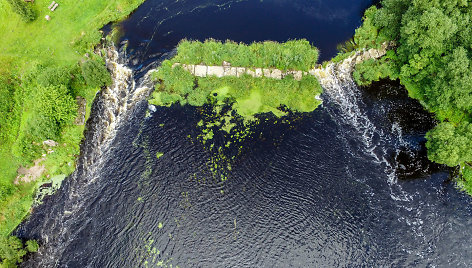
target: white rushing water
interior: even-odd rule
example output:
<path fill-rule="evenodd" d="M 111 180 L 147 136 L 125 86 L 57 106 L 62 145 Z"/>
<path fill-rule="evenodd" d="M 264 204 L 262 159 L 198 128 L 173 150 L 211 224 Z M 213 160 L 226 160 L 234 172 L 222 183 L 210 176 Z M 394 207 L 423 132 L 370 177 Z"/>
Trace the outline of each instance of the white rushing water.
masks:
<path fill-rule="evenodd" d="M 106 63 L 112 77 L 112 85 L 102 89 L 97 94 L 90 120 L 87 124 L 86 138 L 81 147 L 81 156 L 78 161 L 76 171 L 67 179 L 70 183 L 67 200 L 59 210 L 57 218 L 44 223 L 45 229 L 52 228 L 59 231 L 51 242 L 46 232 L 42 236 L 43 241 L 51 245 L 40 247 L 39 254 L 45 257 L 40 259 L 39 267 L 48 267 L 61 259 L 62 251 L 66 249 L 73 240 L 71 236 L 81 231 L 73 229 L 74 223 L 77 219 L 73 216 L 81 213 L 84 204 L 83 199 L 89 198 L 88 194 L 100 175 L 101 170 L 105 168 L 108 152 L 114 149 L 110 145 L 115 137 L 120 125 L 125 122 L 135 106 L 146 98 L 152 90 L 153 86 L 150 76 L 154 70 L 149 71 L 137 84 L 132 70 L 126 66 L 126 58 L 124 54 L 119 52 L 113 47 L 107 47 Z"/>
<path fill-rule="evenodd" d="M 353 80 L 352 75 L 356 59 L 362 52 L 359 52 L 339 63 L 330 63 L 325 68 L 316 70 L 316 75 L 324 89 L 323 97 L 336 104 L 337 112 L 332 111 L 335 113 L 334 119 L 342 125 L 348 126 L 356 132 L 356 135 L 347 138 L 357 138 L 362 145 L 361 151 L 372 158 L 372 160 L 383 167 L 388 178 L 387 181 L 391 191 L 391 198 L 398 201 L 411 201 L 411 196 L 401 189 L 401 187 L 397 182 L 397 175 L 395 171 L 395 163 L 388 159 L 387 147 L 393 147 L 399 150 L 403 146 L 408 146 L 402 136 L 402 131 L 398 124 L 392 124 L 392 133 L 386 133 L 380 128 L 376 126 L 367 114 L 366 106 L 362 99 L 361 92 Z"/>

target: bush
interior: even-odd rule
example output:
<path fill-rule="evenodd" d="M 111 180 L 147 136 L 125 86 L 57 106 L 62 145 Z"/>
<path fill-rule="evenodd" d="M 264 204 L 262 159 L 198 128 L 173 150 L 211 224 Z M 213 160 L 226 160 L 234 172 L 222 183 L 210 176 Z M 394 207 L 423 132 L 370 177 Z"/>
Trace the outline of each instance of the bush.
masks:
<path fill-rule="evenodd" d="M 31 5 L 26 3 L 22 0 L 7 0 L 11 7 L 13 11 L 21 16 L 24 21 L 29 22 L 34 20 L 38 17 L 36 12 Z"/>
<path fill-rule="evenodd" d="M 99 87 L 111 85 L 112 81 L 111 76 L 103 62 L 96 60 L 88 60 L 82 64 L 81 68 L 83 76 L 87 84 L 92 87 Z"/>
<path fill-rule="evenodd" d="M 61 127 L 71 122 L 76 117 L 77 111 L 77 105 L 75 99 L 69 94 L 68 90 L 65 86 L 61 85 L 59 86 L 39 87 L 34 95 L 35 103 L 33 106 L 35 113 L 48 118 L 52 119 Z"/>
<path fill-rule="evenodd" d="M 68 87 L 70 86 L 71 82 L 71 75 L 69 71 L 70 68 L 64 67 L 49 67 L 45 69 L 38 75 L 37 80 L 38 84 L 44 87 L 51 86 L 64 85 Z"/>

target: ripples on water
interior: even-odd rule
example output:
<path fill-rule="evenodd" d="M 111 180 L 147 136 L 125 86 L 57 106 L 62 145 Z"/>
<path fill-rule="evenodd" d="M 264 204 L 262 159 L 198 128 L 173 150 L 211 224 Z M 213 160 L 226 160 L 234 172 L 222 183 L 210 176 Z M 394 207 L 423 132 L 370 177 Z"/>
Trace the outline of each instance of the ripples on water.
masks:
<path fill-rule="evenodd" d="M 201 117 L 197 110 L 187 107 L 160 108 L 145 120 L 146 102 L 137 102 L 131 114 L 122 121 L 114 139 L 99 155 L 100 162 L 83 160 L 87 168 L 79 168 L 76 174 L 67 180 L 60 191 L 35 210 L 31 217 L 18 231 L 21 236 L 38 238 L 47 245 L 24 266 L 32 267 L 153 267 L 157 265 L 187 267 L 268 267 L 457 266 L 466 267 L 471 264 L 472 216 L 470 198 L 456 190 L 451 183 L 445 183 L 449 171 L 429 163 L 424 157 L 424 133 L 432 124 L 430 117 L 404 95 L 395 83 L 380 83 L 361 91 L 345 78 L 337 89 L 323 94 L 324 104 L 314 112 L 304 115 L 289 126 L 268 121 L 255 128 L 255 135 L 243 143 L 245 149 L 233 162 L 226 183 L 214 178 L 207 165 L 212 154 L 193 138 L 198 134 L 196 126 Z M 147 28 L 158 20 L 155 29 L 183 14 L 190 19 L 194 13 L 217 12 L 212 8 L 196 8 L 212 2 L 194 1 L 161 2 L 149 1 L 124 25 L 130 46 L 129 64 L 139 69 L 176 46 L 168 40 L 191 36 L 192 32 L 165 33 Z M 324 1 L 317 1 L 307 7 L 305 1 L 295 1 L 291 7 L 299 11 L 323 6 Z M 228 0 L 216 9 L 225 14 L 238 4 Z M 269 5 L 288 6 L 287 1 L 269 1 Z M 91 143 L 84 148 L 93 153 L 95 144 Z M 99 101 L 94 110 L 98 114 L 103 110 Z M 163 156 L 157 160 L 156 152 L 164 152 Z M 151 33 L 148 43 L 142 40 Z M 405 119 L 413 116 L 422 120 Z M 249 34 L 261 34 L 255 30 Z"/>

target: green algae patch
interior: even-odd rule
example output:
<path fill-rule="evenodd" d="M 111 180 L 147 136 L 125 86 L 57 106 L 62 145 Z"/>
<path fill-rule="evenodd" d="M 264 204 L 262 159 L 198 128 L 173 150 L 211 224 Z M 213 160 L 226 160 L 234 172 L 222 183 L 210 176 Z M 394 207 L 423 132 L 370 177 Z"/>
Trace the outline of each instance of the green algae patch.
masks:
<path fill-rule="evenodd" d="M 158 159 L 162 157 L 164 154 L 165 153 L 159 152 L 156 153 L 156 158 Z"/>
<path fill-rule="evenodd" d="M 238 114 L 242 115 L 243 117 L 252 116 L 261 112 L 263 107 L 262 98 L 260 91 L 256 90 L 253 90 L 247 99 L 238 99 L 234 106 L 235 109 L 237 110 Z"/>

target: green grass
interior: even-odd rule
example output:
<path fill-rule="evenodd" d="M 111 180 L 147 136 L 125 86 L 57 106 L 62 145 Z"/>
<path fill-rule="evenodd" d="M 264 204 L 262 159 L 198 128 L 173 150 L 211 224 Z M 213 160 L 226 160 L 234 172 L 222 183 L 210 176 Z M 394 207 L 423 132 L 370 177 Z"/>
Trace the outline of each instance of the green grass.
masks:
<path fill-rule="evenodd" d="M 93 46 L 97 44 L 102 36 L 99 29 L 107 23 L 124 18 L 145 0 L 96 0 L 78 1 L 66 0 L 60 1 L 60 5 L 54 13 L 47 9 L 51 0 L 35 0 L 34 7 L 38 14 L 37 20 L 26 24 L 17 14 L 13 13 L 8 3 L 4 0 L 0 0 L 0 77 L 11 79 L 13 86 L 13 92 L 6 93 L 2 90 L 0 98 L 14 98 L 13 106 L 9 108 L 7 124 L 0 125 L 0 185 L 7 185 L 8 192 L 0 192 L 0 236 L 6 236 L 10 234 L 29 212 L 33 201 L 33 195 L 38 185 L 47 180 L 44 175 L 39 181 L 27 184 L 12 185 L 16 175 L 16 171 L 20 164 L 28 165 L 30 159 L 22 155 L 16 155 L 11 152 L 18 138 L 25 134 L 28 128 L 26 123 L 28 118 L 32 116 L 32 112 L 27 104 L 35 101 L 33 97 L 37 85 L 35 76 L 47 67 L 63 67 L 70 71 L 75 76 L 70 86 L 71 94 L 84 97 L 87 101 L 86 118 L 90 115 L 91 104 L 98 89 L 88 86 L 75 75 L 80 73 L 79 62 L 84 59 L 84 54 L 92 52 Z M 74 161 L 79 152 L 79 145 L 83 136 L 84 126 L 76 126 L 68 123 L 61 131 L 58 141 L 60 145 L 54 148 L 54 153 L 49 154 L 44 163 L 47 169 L 45 176 L 69 175 L 75 168 Z M 34 156 L 45 152 L 40 146 L 36 146 Z M 51 22 L 44 19 L 45 15 L 51 15 Z"/>

